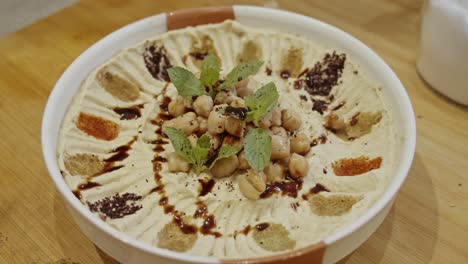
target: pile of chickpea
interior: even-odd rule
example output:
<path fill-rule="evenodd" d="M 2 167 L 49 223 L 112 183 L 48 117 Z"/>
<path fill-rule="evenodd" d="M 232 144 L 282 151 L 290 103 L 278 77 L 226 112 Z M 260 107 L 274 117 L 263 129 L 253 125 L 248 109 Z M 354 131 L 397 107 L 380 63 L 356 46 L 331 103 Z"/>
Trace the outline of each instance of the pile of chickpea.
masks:
<path fill-rule="evenodd" d="M 240 190 L 248 199 L 258 199 L 265 190 L 268 184 L 284 180 L 287 173 L 295 180 L 306 176 L 308 172 L 308 162 L 304 156 L 310 151 L 312 141 L 306 134 L 297 132 L 302 123 L 300 117 L 292 109 L 281 109 L 277 106 L 258 122 L 258 126 L 268 130 L 272 140 L 272 149 L 271 160 L 262 172 L 256 172 L 251 169 L 243 150 L 236 155 L 218 160 L 213 166 L 210 171 L 213 177 L 218 178 L 230 176 L 237 170 L 247 170 L 247 173 L 240 174 L 239 185 Z M 247 122 L 233 116 L 224 113 L 219 110 L 229 105 L 233 107 L 245 107 L 245 97 L 253 94 L 253 81 L 246 80 L 239 82 L 233 89 L 220 91 L 214 99 L 207 95 L 198 96 L 194 101 L 179 97 L 168 104 L 168 111 L 174 118 L 165 122 L 162 127 L 173 127 L 181 130 L 187 135 L 192 145 L 196 144 L 199 135 L 206 133 L 210 136 L 210 156 L 215 156 L 219 147 L 223 144 L 228 144 L 242 149 L 243 145 L 243 138 L 249 130 L 256 127 L 252 122 Z M 191 165 L 174 152 L 167 155 L 168 167 L 171 172 L 189 172 Z"/>

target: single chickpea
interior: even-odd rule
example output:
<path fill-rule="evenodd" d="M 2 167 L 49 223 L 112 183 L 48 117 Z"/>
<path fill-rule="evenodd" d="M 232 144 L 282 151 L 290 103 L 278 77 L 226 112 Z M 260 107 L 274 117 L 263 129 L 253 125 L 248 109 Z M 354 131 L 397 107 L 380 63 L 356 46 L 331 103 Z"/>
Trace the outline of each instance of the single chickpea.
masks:
<path fill-rule="evenodd" d="M 253 89 L 252 84 L 253 82 L 248 79 L 244 79 L 236 84 L 235 86 L 238 97 L 239 96 L 243 98 L 247 96 L 249 96 L 253 94 Z"/>
<path fill-rule="evenodd" d="M 207 123 L 207 119 L 203 117 L 199 116 L 196 117 L 198 118 L 196 118 L 199 124 L 199 128 L 198 130 L 199 134 L 203 134 L 207 132 L 208 130 Z"/>
<path fill-rule="evenodd" d="M 259 120 L 258 126 L 261 128 L 267 129 L 271 127 L 272 123 L 272 114 L 273 113 L 269 112 Z"/>
<path fill-rule="evenodd" d="M 244 151 L 242 151 L 238 154 L 239 164 L 239 169 L 249 169 L 250 167 L 250 166 L 247 160 L 246 155 Z"/>
<path fill-rule="evenodd" d="M 240 190 L 245 197 L 249 199 L 255 200 L 259 198 L 266 188 L 266 177 L 264 173 L 263 172 L 257 173 L 256 174 L 253 170 L 249 170 L 247 174 L 244 174 L 240 176 L 239 181 L 239 186 Z"/>
<path fill-rule="evenodd" d="M 193 100 L 188 98 L 183 98 L 183 105 L 188 109 L 193 109 Z"/>
<path fill-rule="evenodd" d="M 188 172 L 190 169 L 190 164 L 177 154 L 178 153 L 173 152 L 171 153 L 169 153 L 167 157 L 168 168 L 170 172 Z"/>
<path fill-rule="evenodd" d="M 236 155 L 234 155 L 227 158 L 224 158 L 219 160 L 215 163 L 211 169 L 211 172 L 214 177 L 219 178 L 229 176 L 236 170 L 239 165 L 239 163 L 238 159 Z"/>
<path fill-rule="evenodd" d="M 283 127 L 279 127 L 275 126 L 270 129 L 271 133 L 270 134 L 275 135 L 282 136 L 280 137 L 286 138 L 288 137 L 288 133 L 287 132 Z"/>
<path fill-rule="evenodd" d="M 224 104 L 228 104 L 228 105 L 232 103 L 234 99 L 238 98 L 233 91 L 229 90 L 222 90 L 215 96 L 214 101 L 215 105 Z"/>
<path fill-rule="evenodd" d="M 289 138 L 278 135 L 271 135 L 272 142 L 271 147 L 272 150 L 271 157 L 272 160 L 278 160 L 286 158 L 290 156 L 290 149 Z"/>
<path fill-rule="evenodd" d="M 299 133 L 294 135 L 293 135 L 290 140 L 291 150 L 293 152 L 303 155 L 307 154 L 311 148 L 310 143 L 311 145 L 311 140 L 308 136 L 303 133 Z"/>
<path fill-rule="evenodd" d="M 196 113 L 200 116 L 204 117 L 208 117 L 214 105 L 213 100 L 210 96 L 206 95 L 201 95 L 200 97 L 199 95 L 193 103 L 193 107 Z"/>
<path fill-rule="evenodd" d="M 189 140 L 192 147 L 195 147 L 198 139 L 198 136 L 196 134 L 192 134 L 188 136 L 188 140 Z"/>
<path fill-rule="evenodd" d="M 221 141 L 221 137 L 218 135 L 207 134 L 210 138 L 210 142 L 209 157 L 213 158 L 217 153 L 218 148 L 220 147 L 222 142 Z"/>
<path fill-rule="evenodd" d="M 285 177 L 285 171 L 286 171 L 285 167 L 284 167 L 278 163 L 269 162 L 269 163 L 264 170 L 264 174 L 265 173 L 267 178 L 267 182 L 271 183 L 283 180 Z"/>
<path fill-rule="evenodd" d="M 210 113 L 208 117 L 207 123 L 208 131 L 212 134 L 219 134 L 225 131 L 225 116 L 217 111 L 217 110 L 216 106 Z"/>
<path fill-rule="evenodd" d="M 289 131 L 293 131 L 299 128 L 300 127 L 302 122 L 301 121 L 300 117 L 293 111 L 288 109 L 284 109 L 283 111 L 282 109 L 282 126 Z"/>
<path fill-rule="evenodd" d="M 181 98 L 177 98 L 169 103 L 168 108 L 168 113 L 174 117 L 177 117 L 182 115 L 188 111 L 188 109 L 184 106 L 183 99 Z"/>
<path fill-rule="evenodd" d="M 245 100 L 241 98 L 236 98 L 231 102 L 230 106 L 235 107 L 245 107 Z"/>
<path fill-rule="evenodd" d="M 199 124 L 196 118 L 196 114 L 193 112 L 189 112 L 180 116 L 167 121 L 163 123 L 163 132 L 166 127 L 172 127 L 178 129 L 179 129 L 184 132 L 185 135 L 189 135 L 197 131 L 198 131 L 199 125 Z"/>
<path fill-rule="evenodd" d="M 289 172 L 291 176 L 292 177 L 296 179 L 305 177 L 307 175 L 308 171 L 308 163 L 306 159 L 302 156 L 298 154 L 294 153 L 291 156 L 290 161 L 288 166 Z"/>
<path fill-rule="evenodd" d="M 225 123 L 224 126 L 226 131 L 231 135 L 238 137 L 242 137 L 244 134 L 246 122 L 231 116 L 227 116 L 225 119 Z"/>
<path fill-rule="evenodd" d="M 272 126 L 276 126 L 280 127 L 282 124 L 282 117 L 281 110 L 277 107 L 276 107 L 272 110 L 271 115 L 272 113 L 271 124 Z"/>

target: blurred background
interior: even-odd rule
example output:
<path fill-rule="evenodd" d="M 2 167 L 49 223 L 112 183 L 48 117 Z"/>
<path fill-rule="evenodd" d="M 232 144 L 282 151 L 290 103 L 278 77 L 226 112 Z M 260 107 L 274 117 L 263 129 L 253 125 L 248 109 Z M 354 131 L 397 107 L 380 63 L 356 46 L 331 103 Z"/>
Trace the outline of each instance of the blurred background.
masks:
<path fill-rule="evenodd" d="M 57 12 L 74 3 L 78 2 L 78 0 L 0 0 L 0 36 L 2 36 L 15 31 L 51 14 Z"/>

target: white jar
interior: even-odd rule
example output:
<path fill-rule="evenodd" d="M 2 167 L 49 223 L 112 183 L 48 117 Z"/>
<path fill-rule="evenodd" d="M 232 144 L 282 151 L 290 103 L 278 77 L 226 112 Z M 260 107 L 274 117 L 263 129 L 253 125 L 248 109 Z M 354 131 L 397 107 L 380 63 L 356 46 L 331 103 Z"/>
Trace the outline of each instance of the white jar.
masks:
<path fill-rule="evenodd" d="M 462 104 L 468 105 L 468 0 L 427 0 L 422 11 L 422 22 L 419 58 L 417 64 L 417 68 L 421 75 L 432 87 L 453 100 Z"/>

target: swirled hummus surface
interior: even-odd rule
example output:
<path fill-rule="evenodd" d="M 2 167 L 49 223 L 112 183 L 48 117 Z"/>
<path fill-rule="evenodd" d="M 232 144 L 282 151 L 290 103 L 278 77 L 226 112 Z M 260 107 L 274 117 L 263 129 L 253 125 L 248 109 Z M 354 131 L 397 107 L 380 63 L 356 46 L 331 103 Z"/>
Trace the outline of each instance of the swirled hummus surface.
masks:
<path fill-rule="evenodd" d="M 379 85 L 370 80 L 358 65 L 353 63 L 353 58 L 331 47 L 323 47 L 308 39 L 286 33 L 254 29 L 230 20 L 222 23 L 175 30 L 144 41 L 121 52 L 90 74 L 75 96 L 62 123 L 57 151 L 59 167 L 67 184 L 81 202 L 110 226 L 135 238 L 158 247 L 189 254 L 225 258 L 239 258 L 268 255 L 301 248 L 318 242 L 348 225 L 365 213 L 382 194 L 391 178 L 396 137 L 391 118 L 382 100 Z M 262 85 L 273 81 L 280 95 L 278 103 L 281 108 L 294 110 L 303 122 L 297 132 L 305 133 L 311 140 L 311 148 L 305 156 L 308 164 L 307 176 L 298 180 L 290 178 L 270 183 L 257 200 L 247 199 L 239 189 L 238 180 L 246 171 L 238 170 L 230 177 L 212 178 L 209 171 L 196 175 L 193 171 L 172 173 L 168 171 L 167 155 L 175 150 L 161 130 L 163 122 L 171 118 L 167 110 L 169 102 L 177 99 L 177 91 L 168 76 L 167 69 L 174 66 L 181 66 L 199 75 L 202 60 L 209 53 L 214 54 L 221 64 L 221 76 L 225 75 L 240 62 L 260 60 L 265 62 L 251 80 Z"/>

